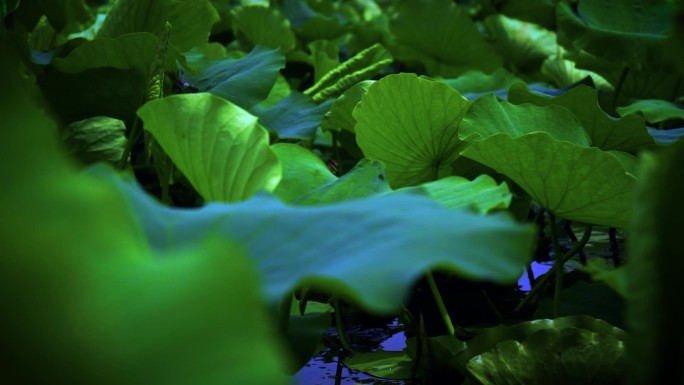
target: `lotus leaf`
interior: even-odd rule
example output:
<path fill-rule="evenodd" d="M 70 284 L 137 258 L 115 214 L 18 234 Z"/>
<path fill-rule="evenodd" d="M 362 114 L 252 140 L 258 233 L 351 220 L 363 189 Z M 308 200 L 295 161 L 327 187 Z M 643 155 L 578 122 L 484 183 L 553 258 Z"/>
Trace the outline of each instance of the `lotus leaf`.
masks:
<path fill-rule="evenodd" d="M 438 179 L 452 174 L 452 164 L 459 156 L 459 152 L 468 145 L 458 138 L 457 130 L 460 122 L 471 103 L 445 84 L 420 78 L 412 74 L 400 74 L 387 76 L 373 84 L 352 113 L 357 122 L 355 129 L 359 146 L 367 158 L 381 161 L 386 165 L 389 182 L 393 188 L 404 187 Z"/>
<path fill-rule="evenodd" d="M 647 59 L 660 56 L 659 51 L 663 42 L 668 36 L 672 27 L 671 20 L 674 10 L 674 2 L 664 0 L 656 1 L 634 0 L 580 0 L 575 8 L 567 1 L 560 2 L 557 8 L 557 19 L 559 27 L 572 41 L 575 48 L 580 49 L 614 62 L 620 63 L 625 66 L 637 68 L 643 67 Z"/>
<path fill-rule="evenodd" d="M 581 85 L 570 90 L 566 93 L 555 98 L 551 98 L 532 93 L 521 82 L 510 87 L 508 100 L 515 104 L 530 103 L 540 106 L 558 105 L 566 107 L 573 112 L 591 138 L 593 145 L 604 150 L 615 150 L 633 152 L 645 148 L 653 147 L 655 143 L 646 130 L 643 118 L 636 116 L 628 116 L 621 119 L 612 118 L 601 109 L 598 103 L 597 90 Z"/>
<path fill-rule="evenodd" d="M 549 133 L 537 132 L 514 138 L 506 134 L 497 134 L 484 140 L 472 142 L 463 155 L 484 164 L 509 177 L 545 208 L 559 217 L 575 221 L 622 228 L 627 226 L 631 218 L 633 203 L 633 192 L 637 179 L 626 171 L 617 157 L 594 147 L 588 148 L 553 138 Z"/>
<path fill-rule="evenodd" d="M 645 120 L 651 123 L 656 123 L 672 119 L 684 119 L 684 109 L 670 102 L 662 100 L 639 100 L 627 106 L 617 108 L 617 112 L 623 117 L 632 114 L 640 114 L 644 116 Z"/>
<path fill-rule="evenodd" d="M 190 181 L 200 195 L 207 201 L 239 201 L 250 197 L 260 190 L 273 191 L 281 178 L 281 167 L 276 156 L 268 145 L 268 132 L 258 124 L 257 118 L 233 104 L 218 97 L 205 93 L 172 96 L 147 102 L 138 112 L 146 129 L 150 132 L 179 169 Z"/>
<path fill-rule="evenodd" d="M 245 40 L 254 47 L 258 45 L 274 49 L 279 48 L 281 52 L 286 53 L 294 49 L 296 42 L 295 36 L 290 27 L 289 21 L 275 8 L 254 5 L 237 7 L 231 11 L 233 23 L 234 33 L 241 38 Z"/>
<path fill-rule="evenodd" d="M 545 384 L 572 385 L 576 384 L 617 385 L 623 383 L 619 365 L 624 349 L 624 342 L 611 335 L 595 333 L 587 330 L 569 328 L 560 330 L 552 329 L 538 330 L 522 342 L 514 341 L 503 341 L 490 350 L 470 360 L 467 366 L 468 370 L 481 385 L 517 384 L 524 385 Z"/>
<path fill-rule="evenodd" d="M 326 113 L 320 127 L 327 130 L 336 131 L 345 130 L 353 132 L 356 122 L 352 114 L 354 107 L 360 102 L 370 86 L 374 81 L 367 80 L 367 81 L 360 82 L 350 88 L 334 101 L 330 107 L 330 111 Z"/>
<path fill-rule="evenodd" d="M 67 146 L 74 155 L 86 164 L 101 161 L 109 162 L 115 164 L 121 159 L 127 140 L 125 136 L 125 126 L 123 122 L 119 120 L 107 117 L 95 117 L 72 123 L 62 133 L 62 138 L 66 142 Z"/>
<path fill-rule="evenodd" d="M 258 105 L 252 108 L 250 112 L 257 116 L 261 125 L 262 125 L 270 132 L 276 134 L 278 138 L 287 139 L 312 139 L 315 135 L 324 115 L 332 104 L 332 100 L 316 105 L 310 97 L 298 92 L 291 92 L 274 106 L 269 108 L 263 108 Z"/>
<path fill-rule="evenodd" d="M 97 35 L 102 38 L 115 38 L 128 33 L 139 32 L 150 32 L 156 36 L 160 36 L 167 22 L 171 24 L 173 32 L 170 38 L 170 42 L 177 47 L 181 52 L 185 52 L 196 46 L 206 42 L 212 26 L 218 19 L 218 14 L 209 0 L 180 1 L 170 0 L 152 0 L 148 1 L 126 0 L 120 0 L 113 5 Z"/>
<path fill-rule="evenodd" d="M 409 0 L 397 4 L 395 13 L 390 21 L 390 31 L 396 43 L 390 49 L 395 58 L 410 62 L 417 62 L 425 66 L 429 74 L 434 76 L 453 77 L 458 76 L 470 70 L 478 70 L 489 73 L 501 67 L 501 60 L 491 45 L 487 43 L 463 7 L 451 1 L 445 0 Z"/>
<path fill-rule="evenodd" d="M 333 182 L 338 179 L 332 174 L 324 162 L 317 156 L 310 151 L 296 144 L 282 143 L 277 143 L 272 148 L 282 166 L 282 179 L 273 193 L 287 203 L 291 203 L 313 189 Z"/>
<path fill-rule="evenodd" d="M 547 57 L 557 53 L 556 34 L 535 24 L 510 18 L 500 14 L 488 16 L 484 23 L 491 32 L 497 52 L 503 57 L 505 66 L 524 72 L 531 72 L 538 69 Z"/>

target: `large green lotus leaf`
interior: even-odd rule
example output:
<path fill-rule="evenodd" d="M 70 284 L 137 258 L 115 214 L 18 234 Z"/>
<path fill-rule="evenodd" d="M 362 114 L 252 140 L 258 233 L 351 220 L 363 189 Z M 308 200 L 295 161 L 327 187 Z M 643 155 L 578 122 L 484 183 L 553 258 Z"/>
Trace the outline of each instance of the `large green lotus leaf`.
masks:
<path fill-rule="evenodd" d="M 462 177 L 454 176 L 445 177 L 436 181 L 425 183 L 418 186 L 408 187 L 397 190 L 423 191 L 434 200 L 442 205 L 451 209 L 457 210 L 467 208 L 481 214 L 486 214 L 491 211 L 498 209 L 506 209 L 510 204 L 512 199 L 512 195 L 505 182 L 498 184 L 493 178 L 488 175 L 481 175 L 472 181 Z"/>
<path fill-rule="evenodd" d="M 643 0 L 581 0 L 576 7 L 563 0 L 557 7 L 557 20 L 559 27 L 568 38 L 572 40 L 574 47 L 625 66 L 638 68 L 644 65 L 646 59 L 659 56 L 659 51 L 663 41 L 668 38 L 672 25 L 671 21 L 675 6 L 674 2 L 666 0 L 647 1 Z"/>
<path fill-rule="evenodd" d="M 496 14 L 487 17 L 484 22 L 489 30 L 497 51 L 503 58 L 507 68 L 512 68 L 522 72 L 530 72 L 537 71 L 542 63 L 547 57 L 556 53 L 558 49 L 555 33 L 534 24 L 507 17 L 501 14 Z"/>
<path fill-rule="evenodd" d="M 466 72 L 458 77 L 451 79 L 435 79 L 445 83 L 457 90 L 462 94 L 475 93 L 483 93 L 500 89 L 507 89 L 513 84 L 522 81 L 503 68 L 500 68 L 492 73 L 488 74 L 475 70 Z"/>
<path fill-rule="evenodd" d="M 358 143 L 366 158 L 382 161 L 386 165 L 389 181 L 393 189 L 435 180 L 451 174 L 452 164 L 459 156 L 459 152 L 468 145 L 458 138 L 457 130 L 462 118 L 471 103 L 455 90 L 442 83 L 420 78 L 413 74 L 399 74 L 387 76 L 373 84 L 352 113 L 357 122 L 355 128 Z"/>
<path fill-rule="evenodd" d="M 334 101 L 330 107 L 330 111 L 326 113 L 321 123 L 321 127 L 326 130 L 336 131 L 345 130 L 353 132 L 356 122 L 352 114 L 354 109 L 358 103 L 362 100 L 363 96 L 367 93 L 368 89 L 375 81 L 370 80 L 366 80 L 355 85 L 350 88 Z"/>
<path fill-rule="evenodd" d="M 553 98 L 531 93 L 524 84 L 519 83 L 512 86 L 509 90 L 508 100 L 515 104 L 531 103 L 538 106 L 546 106 L 557 105 L 565 107 L 573 112 L 591 138 L 593 146 L 606 150 L 616 150 L 628 152 L 635 152 L 641 149 L 653 147 L 655 143 L 653 139 L 648 133 L 643 118 L 635 115 L 617 119 L 610 116 L 603 111 L 598 103 L 597 91 L 591 87 L 580 85 L 557 97 Z"/>
<path fill-rule="evenodd" d="M 354 168 L 338 179 L 327 184 L 319 187 L 297 199 L 294 203 L 298 205 L 303 205 L 326 204 L 340 202 L 347 200 L 363 198 L 378 194 L 387 193 L 391 191 L 385 173 L 385 169 L 381 162 L 362 159 Z"/>
<path fill-rule="evenodd" d="M 239 59 L 226 59 L 218 60 L 207 66 L 196 76 L 188 75 L 187 79 L 201 91 L 212 93 L 232 102 L 245 109 L 249 109 L 266 98 L 276 81 L 280 70 L 285 67 L 285 59 L 279 52 L 277 48 L 273 50 L 257 46 L 247 55 Z"/>
<path fill-rule="evenodd" d="M 278 303 L 295 288 L 304 285 L 326 292 L 334 292 L 374 313 L 393 314 L 399 309 L 415 282 L 428 269 L 437 267 L 468 279 L 511 283 L 517 281 L 531 253 L 535 231 L 532 226 L 517 223 L 505 214 L 483 216 L 465 211 L 456 212 L 443 207 L 426 197 L 414 194 L 387 194 L 328 205 L 306 206 L 287 206 L 275 198 L 258 196 L 248 201 L 233 204 L 211 203 L 199 209 L 175 209 L 162 206 L 131 183 L 119 182 L 130 198 L 145 227 L 145 233 L 153 248 L 161 250 L 177 249 L 204 239 L 207 233 L 217 233 L 224 237 L 239 240 L 257 264 L 264 278 L 266 295 L 271 303 Z"/>
<path fill-rule="evenodd" d="M 329 98 L 335 97 L 341 94 L 351 87 L 361 82 L 369 79 L 378 74 L 381 70 L 392 62 L 392 58 L 382 45 L 378 44 L 374 45 L 360 52 L 353 57 L 338 66 L 326 74 L 310 88 L 305 91 L 305 94 L 311 95 L 314 101 L 319 102 Z"/>
<path fill-rule="evenodd" d="M 282 374 L 284 357 L 265 312 L 259 286 L 259 277 L 252 264 L 237 248 L 207 233 L 200 243 L 162 253 L 152 250 L 145 238 L 135 213 L 120 190 L 110 181 L 80 173 L 60 149 L 53 124 L 43 117 L 41 109 L 28 102 L 36 93 L 10 63 L 19 63 L 18 55 L 12 56 L 0 40 L 0 75 L 2 103 L 0 107 L 0 176 L 5 184 L 0 194 L 0 209 L 7 217 L 0 224 L 0 305 L 3 349 L 0 382 L 8 384 L 220 384 L 289 384 Z"/>
<path fill-rule="evenodd" d="M 532 198 L 557 216 L 569 220 L 613 227 L 625 228 L 631 219 L 633 204 L 633 192 L 637 179 L 625 170 L 618 158 L 595 147 L 587 148 L 572 143 L 556 140 L 549 133 L 539 132 L 513 138 L 506 134 L 498 134 L 481 141 L 474 142 L 464 151 L 463 155 L 484 164 L 509 177 L 528 193 Z"/>
<path fill-rule="evenodd" d="M 260 190 L 273 191 L 281 178 L 281 167 L 276 156 L 268 145 L 268 132 L 257 123 L 257 118 L 231 103 L 207 93 L 177 95 L 149 102 L 139 109 L 138 114 L 144 123 L 145 129 L 151 133 L 174 163 L 206 201 L 240 201 L 250 197 Z"/>
<path fill-rule="evenodd" d="M 618 339 L 623 341 L 627 339 L 627 332 L 619 328 L 613 326 L 605 321 L 585 315 L 578 315 L 574 316 L 566 316 L 553 319 L 537 319 L 530 321 L 512 325 L 501 325 L 490 328 L 481 329 L 475 337 L 467 342 L 467 351 L 465 354 L 468 360 L 473 357 L 477 356 L 491 349 L 501 342 L 509 340 L 522 342 L 527 338 L 538 331 L 552 329 L 556 330 L 569 329 L 580 329 L 603 335 L 610 335 Z"/>
<path fill-rule="evenodd" d="M 130 0 L 119 0 L 113 5 L 96 37 L 113 38 L 132 32 L 149 32 L 159 37 L 164 30 L 165 23 L 169 22 L 172 28 L 170 43 L 176 46 L 182 53 L 207 41 L 212 26 L 218 19 L 218 14 L 209 0 L 150 0 L 146 1 Z"/>
<path fill-rule="evenodd" d="M 55 57 L 52 62 L 54 67 L 65 73 L 74 74 L 93 68 L 109 67 L 124 70 L 135 70 L 147 76 L 159 45 L 159 38 L 147 32 L 141 32 L 122 35 L 114 39 L 106 38 L 98 38 L 88 42 L 76 48 L 63 58 Z M 173 47 L 169 47 L 165 67 L 166 71 L 175 71 L 177 67 L 176 61 L 181 59 L 180 53 Z"/>
<path fill-rule="evenodd" d="M 71 153 L 86 164 L 102 161 L 109 162 L 115 165 L 122 157 L 127 140 L 125 136 L 125 123 L 119 120 L 103 116 L 99 116 L 72 123 L 62 131 L 62 137 Z"/>
<path fill-rule="evenodd" d="M 492 45 L 486 42 L 469 16 L 465 8 L 449 0 L 409 0 L 397 4 L 389 26 L 390 31 L 396 42 L 390 49 L 394 57 L 405 61 L 422 63 L 426 68 L 429 76 L 455 77 L 469 70 L 479 70 L 489 74 L 501 66 L 502 61 L 496 54 Z"/>
<path fill-rule="evenodd" d="M 503 100 L 498 100 L 492 93 L 481 97 L 474 102 L 463 118 L 459 130 L 460 139 L 469 140 L 487 138 L 504 132 L 514 138 L 536 132 L 545 132 L 551 135 L 556 140 L 570 142 L 583 147 L 588 147 L 591 142 L 589 137 L 573 114 L 565 107 L 554 105 L 546 107 L 541 107 L 530 104 L 516 105 Z"/>
<path fill-rule="evenodd" d="M 231 16 L 234 33 L 240 38 L 245 40 L 253 46 L 258 45 L 274 49 L 279 47 L 282 53 L 286 53 L 290 51 L 295 47 L 296 39 L 294 34 L 290 27 L 290 22 L 275 8 L 253 5 L 255 6 L 241 6 L 236 8 L 231 11 Z"/>
<path fill-rule="evenodd" d="M 322 160 L 309 150 L 299 145 L 288 143 L 277 143 L 271 147 L 282 165 L 282 178 L 274 192 L 275 195 L 286 203 L 291 203 L 305 194 L 319 187 L 337 180 Z"/>
<path fill-rule="evenodd" d="M 684 335 L 681 329 L 684 320 L 681 310 L 681 294 L 684 290 L 684 283 L 680 273 L 684 265 L 678 240 L 681 236 L 681 225 L 678 219 L 684 215 L 684 202 L 681 198 L 684 193 L 684 181 L 681 177 L 681 168 L 684 163 L 684 141 L 680 141 L 657 154 L 646 153 L 642 160 L 641 178 L 636 195 L 635 213 L 629 229 L 631 234 L 637 234 L 628 243 L 629 262 L 626 266 L 627 282 L 627 322 L 630 333 L 630 344 L 628 348 L 628 384 L 633 385 L 651 383 L 657 384 L 680 383 L 684 380 L 684 371 L 682 364 L 684 357 Z"/>
<path fill-rule="evenodd" d="M 259 122 L 270 132 L 275 134 L 282 139 L 294 139 L 309 140 L 314 138 L 324 115 L 328 110 L 333 101 L 331 100 L 319 104 L 315 104 L 312 99 L 308 96 L 298 92 L 292 92 L 275 105 L 269 108 L 263 108 L 257 104 L 249 111 L 259 118 Z"/>
<path fill-rule="evenodd" d="M 521 343 L 517 341 L 505 341 L 498 344 L 491 350 L 472 359 L 467 366 L 468 370 L 481 385 L 515 384 L 538 385 L 549 384 L 560 385 L 593 384 L 620 385 L 622 381 L 620 362 L 624 351 L 624 342 L 611 335 L 599 334 L 586 330 L 569 328 L 560 330 L 550 329 L 537 331 Z"/>
<path fill-rule="evenodd" d="M 684 119 L 684 109 L 668 101 L 655 99 L 648 100 L 639 100 L 627 106 L 619 107 L 616 109 L 620 116 L 624 117 L 631 114 L 640 114 L 644 116 L 645 120 L 651 123 L 656 123 L 672 119 Z"/>

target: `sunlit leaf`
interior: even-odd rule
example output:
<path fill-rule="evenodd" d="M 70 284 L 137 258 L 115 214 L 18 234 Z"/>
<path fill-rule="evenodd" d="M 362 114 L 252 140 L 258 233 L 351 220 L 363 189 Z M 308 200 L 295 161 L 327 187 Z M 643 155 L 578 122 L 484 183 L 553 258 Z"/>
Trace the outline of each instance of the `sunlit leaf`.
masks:
<path fill-rule="evenodd" d="M 282 166 L 282 179 L 273 193 L 285 202 L 290 203 L 316 188 L 335 181 L 337 178 L 330 171 L 324 162 L 317 156 L 310 151 L 296 144 L 282 143 L 277 143 L 272 148 Z"/>
<path fill-rule="evenodd" d="M 684 119 L 684 109 L 670 102 L 663 100 L 639 100 L 627 106 L 617 108 L 617 112 L 623 117 L 632 114 L 640 114 L 644 116 L 645 120 L 651 123 L 656 123 L 672 119 Z"/>
<path fill-rule="evenodd" d="M 372 85 L 360 103 L 354 109 L 353 116 L 357 121 L 355 128 L 358 144 L 367 158 L 381 161 L 386 165 L 389 181 L 393 188 L 408 186 L 434 180 L 451 174 L 453 162 L 459 157 L 459 152 L 468 145 L 458 138 L 457 130 L 460 122 L 471 103 L 460 95 L 457 91 L 442 83 L 420 78 L 413 74 L 399 74 L 386 76 Z"/>
<path fill-rule="evenodd" d="M 268 145 L 268 132 L 258 124 L 257 118 L 233 104 L 210 94 L 199 93 L 173 96 L 148 102 L 138 112 L 146 129 L 150 132 L 179 169 L 188 179 L 203 198 L 208 201 L 240 201 L 250 197 L 260 190 L 271 191 L 276 187 L 281 177 L 281 167 L 275 155 Z"/>

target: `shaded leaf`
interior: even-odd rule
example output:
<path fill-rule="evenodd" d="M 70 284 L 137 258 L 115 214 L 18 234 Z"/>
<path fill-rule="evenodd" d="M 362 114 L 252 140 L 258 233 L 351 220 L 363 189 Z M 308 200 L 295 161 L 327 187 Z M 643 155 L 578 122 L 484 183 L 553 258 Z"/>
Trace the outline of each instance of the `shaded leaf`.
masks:
<path fill-rule="evenodd" d="M 554 104 L 547 107 L 540 107 L 530 104 L 515 105 L 506 101 L 498 100 L 494 95 L 490 94 L 481 97 L 475 101 L 465 114 L 459 128 L 459 136 L 466 141 L 481 138 L 487 138 L 504 132 L 514 138 L 537 132 L 547 132 L 556 140 L 570 142 L 583 147 L 588 147 L 591 143 L 589 137 L 573 114 L 568 109 Z"/>
<path fill-rule="evenodd" d="M 502 63 L 491 45 L 487 43 L 468 14 L 464 7 L 447 0 L 409 0 L 398 4 L 390 21 L 389 29 L 395 40 L 391 48 L 392 55 L 399 60 L 419 63 L 425 66 L 428 74 L 432 76 L 455 77 L 469 70 L 478 70 L 489 73 L 500 67 Z"/>
<path fill-rule="evenodd" d="M 268 7 L 256 5 L 240 6 L 231 10 L 231 17 L 233 24 L 234 33 L 240 38 L 247 41 L 252 46 L 262 46 L 274 49 L 278 48 L 284 53 L 291 51 L 295 46 L 296 40 L 294 34 L 291 29 L 288 19 L 281 14 L 277 8 Z"/>
<path fill-rule="evenodd" d="M 633 175 L 627 173 L 617 157 L 594 147 L 588 148 L 555 139 L 548 133 L 538 132 L 514 138 L 505 134 L 497 134 L 484 140 L 472 142 L 463 155 L 484 164 L 509 177 L 528 193 L 532 198 L 557 216 L 569 220 L 613 227 L 625 228 L 631 219 L 633 204 L 633 195 L 636 179 Z"/>
<path fill-rule="evenodd" d="M 169 21 L 173 30 L 169 41 L 182 52 L 188 51 L 195 46 L 206 43 L 212 26 L 218 19 L 218 14 L 209 0 L 187 0 L 183 1 L 171 0 L 151 0 L 147 1 L 127 0 L 119 0 L 113 5 L 97 35 L 102 38 L 115 38 L 128 33 L 137 32 L 149 32 L 156 36 L 160 36 L 164 30 L 165 23 Z"/>
<path fill-rule="evenodd" d="M 320 104 L 315 104 L 309 96 L 296 92 L 292 92 L 274 106 L 269 108 L 262 108 L 258 105 L 249 111 L 258 117 L 260 123 L 270 132 L 277 134 L 278 138 L 289 139 L 300 139 L 304 140 L 311 139 L 315 136 L 319 126 L 332 101 L 328 101 Z"/>
<path fill-rule="evenodd" d="M 277 78 L 280 69 L 285 67 L 285 59 L 277 49 L 273 50 L 257 46 L 245 57 L 238 59 L 228 59 L 218 60 L 204 68 L 198 76 L 187 75 L 188 80 L 202 92 L 208 92 L 219 96 L 245 109 L 249 109 L 267 97 Z"/>
<path fill-rule="evenodd" d="M 616 62 L 629 67 L 639 68 L 648 64 L 648 59 L 660 56 L 659 50 L 662 43 L 668 36 L 672 27 L 671 21 L 674 10 L 674 3 L 666 0 L 656 1 L 632 0 L 581 0 L 575 8 L 566 1 L 560 2 L 557 8 L 557 20 L 559 27 L 572 41 L 576 49 L 583 50 L 612 62 Z"/>
<path fill-rule="evenodd" d="M 355 107 L 360 102 L 370 86 L 374 81 L 367 80 L 367 81 L 360 82 L 347 90 L 331 104 L 330 111 L 326 113 L 321 123 L 321 127 L 326 130 L 336 131 L 345 130 L 353 132 L 356 121 L 352 114 Z"/>
<path fill-rule="evenodd" d="M 559 105 L 565 107 L 572 111 L 592 139 L 592 145 L 605 150 L 616 150 L 628 152 L 635 152 L 641 149 L 652 147 L 656 144 L 646 130 L 643 118 L 636 116 L 628 116 L 621 119 L 612 118 L 601 109 L 598 103 L 597 90 L 581 85 L 570 90 L 566 93 L 555 98 L 550 98 L 530 92 L 521 82 L 512 86 L 509 92 L 509 101 L 516 104 L 531 103 L 540 106 Z"/>
<path fill-rule="evenodd" d="M 351 357 L 345 358 L 344 363 L 347 367 L 372 375 L 372 376 L 387 379 L 408 379 L 412 377 L 412 371 L 413 361 L 403 352 L 385 351 L 379 350 L 373 352 L 363 353 L 359 352 L 355 352 Z"/>
<path fill-rule="evenodd" d="M 646 121 L 652 123 L 656 123 L 672 119 L 684 119 L 684 109 L 668 101 L 655 99 L 649 100 L 639 100 L 625 107 L 619 107 L 616 109 L 619 115 L 623 117 L 632 114 L 639 114 L 643 115 Z"/>
<path fill-rule="evenodd" d="M 281 178 L 281 169 L 277 158 L 268 145 L 268 132 L 258 124 L 257 118 L 229 102 L 210 94 L 200 93 L 173 96 L 148 102 L 137 112 L 144 123 L 145 129 L 150 132 L 179 169 L 188 179 L 203 198 L 207 201 L 240 201 L 250 197 L 260 190 L 273 191 Z"/>
<path fill-rule="evenodd" d="M 303 285 L 326 292 L 334 292 L 374 313 L 391 314 L 399 309 L 413 284 L 428 268 L 436 266 L 465 278 L 498 282 L 516 282 L 531 252 L 534 229 L 530 226 L 518 224 L 505 215 L 482 216 L 466 212 L 455 212 L 442 207 L 427 198 L 410 194 L 392 194 L 328 205 L 291 207 L 273 198 L 259 197 L 237 204 L 212 203 L 199 209 L 187 210 L 162 207 L 134 185 L 115 181 L 128 195 L 145 228 L 145 233 L 153 248 L 162 250 L 173 249 L 203 241 L 208 233 L 240 240 L 259 267 L 264 277 L 266 295 L 271 303 L 278 303 L 295 288 Z"/>
<path fill-rule="evenodd" d="M 497 53 L 501 55 L 507 68 L 523 72 L 532 72 L 539 69 L 542 63 L 547 57 L 557 53 L 556 34 L 535 24 L 507 17 L 501 14 L 496 14 L 487 17 L 484 22 L 491 34 Z"/>

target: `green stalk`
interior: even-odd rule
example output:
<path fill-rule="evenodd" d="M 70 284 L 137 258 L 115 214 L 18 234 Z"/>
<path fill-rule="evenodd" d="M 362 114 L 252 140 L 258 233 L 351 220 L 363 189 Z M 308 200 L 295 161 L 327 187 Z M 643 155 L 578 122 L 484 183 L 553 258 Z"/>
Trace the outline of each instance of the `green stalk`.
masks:
<path fill-rule="evenodd" d="M 528 294 L 513 311 L 518 313 L 530 300 L 536 296 L 550 278 L 556 271 L 558 265 L 554 263 L 554 265 L 547 273 L 537 280 L 534 286 Z M 561 266 L 582 248 L 584 247 L 590 238 L 592 230 L 592 225 L 587 225 L 582 239 L 574 245 L 572 249 L 567 252 L 563 257 Z"/>
<path fill-rule="evenodd" d="M 556 225 L 555 216 L 551 213 L 549 213 L 550 226 L 550 230 L 554 254 L 555 281 L 553 307 L 553 317 L 556 318 L 560 315 L 560 297 L 562 289 L 563 277 L 564 270 L 563 268 L 564 262 L 561 256 L 562 251 L 560 247 Z"/>
<path fill-rule="evenodd" d="M 346 339 L 344 334 L 342 318 L 341 313 L 341 308 L 337 296 L 333 296 L 333 303 L 335 315 L 336 327 L 338 337 L 343 348 L 348 352 L 352 352 L 352 350 Z"/>
<path fill-rule="evenodd" d="M 431 272 L 427 272 L 426 277 L 427 281 L 434 298 L 443 321 L 445 325 L 450 336 L 453 337 L 455 336 L 455 329 L 446 308 L 433 276 Z"/>

